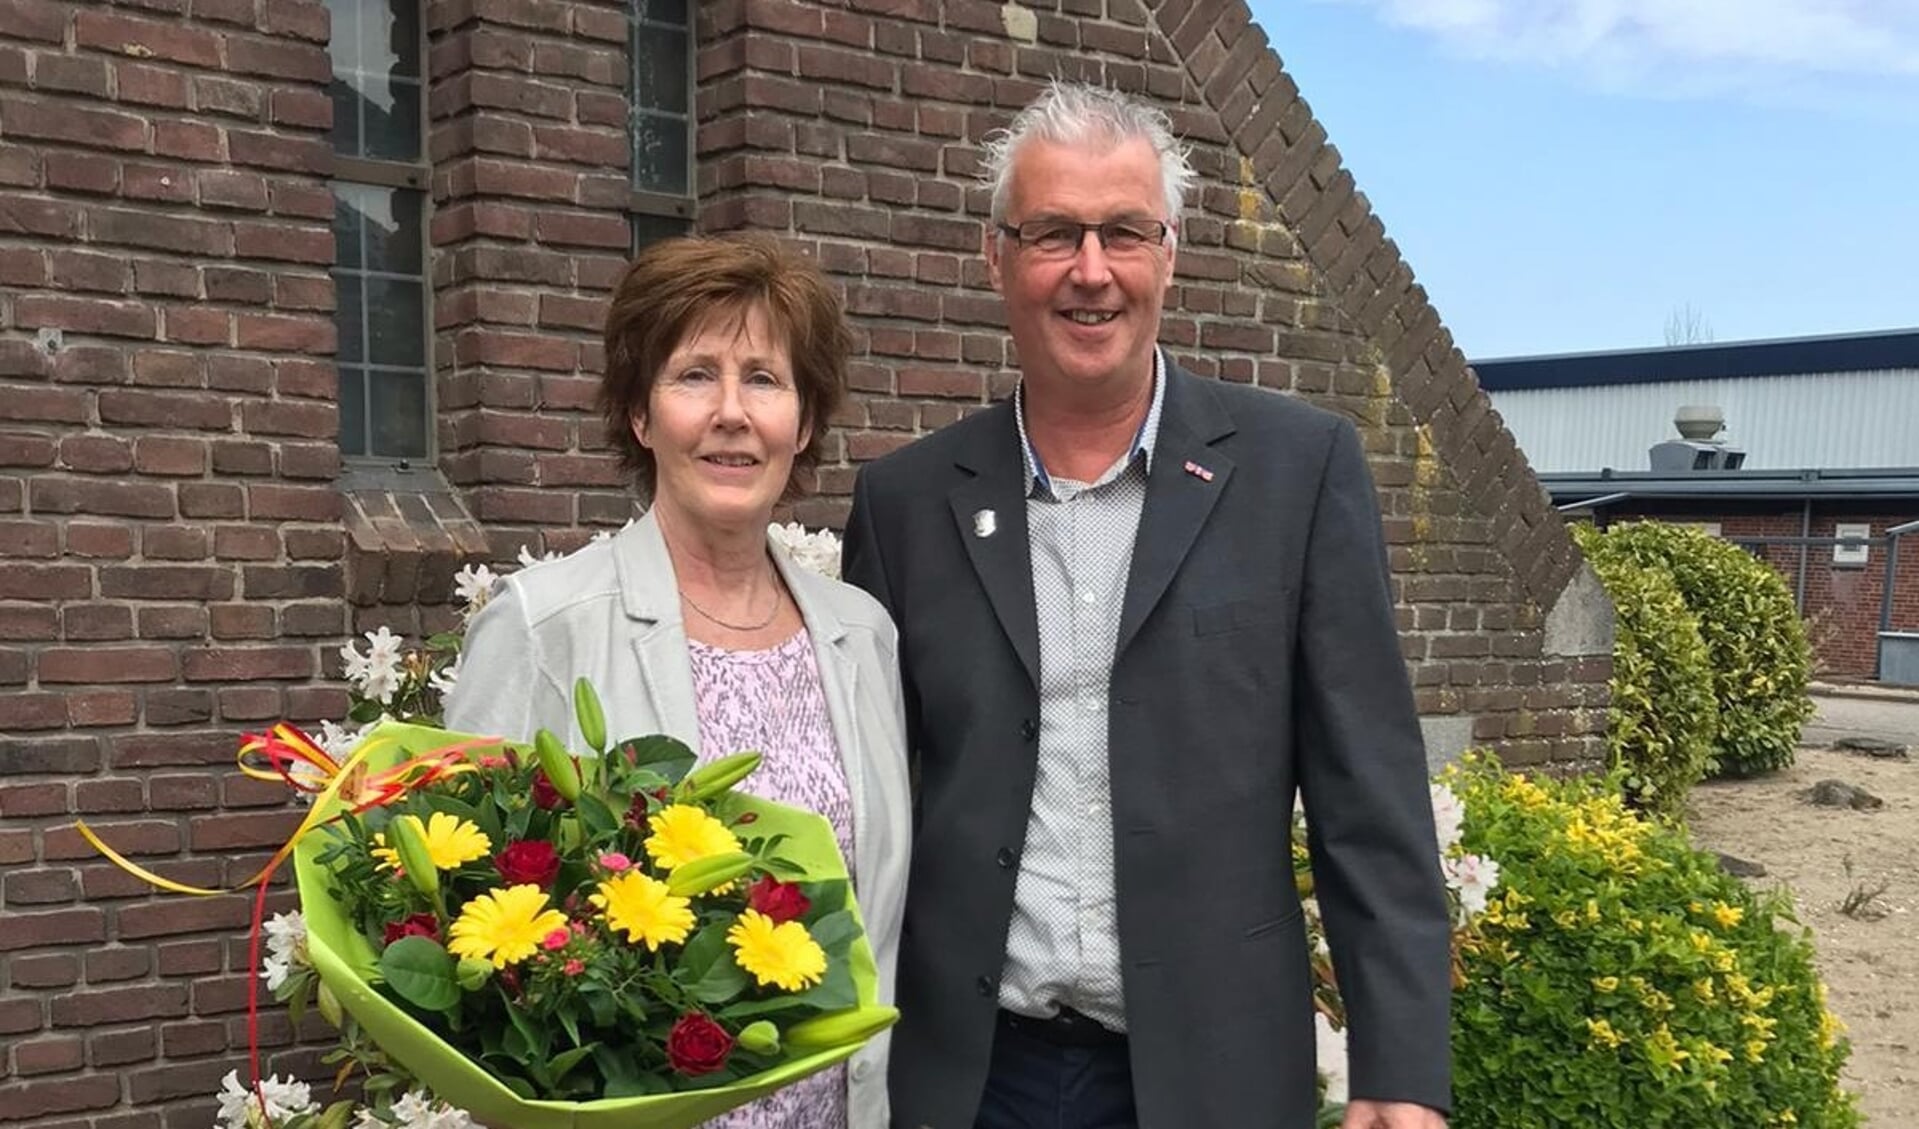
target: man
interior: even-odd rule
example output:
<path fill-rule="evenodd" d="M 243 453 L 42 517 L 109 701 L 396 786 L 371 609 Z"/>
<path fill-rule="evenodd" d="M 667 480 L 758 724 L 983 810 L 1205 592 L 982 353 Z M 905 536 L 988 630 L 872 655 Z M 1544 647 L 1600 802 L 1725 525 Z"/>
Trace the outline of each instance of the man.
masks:
<path fill-rule="evenodd" d="M 1021 361 L 1016 397 L 868 466 L 859 477 L 845 544 L 847 577 L 879 597 L 899 623 L 910 744 L 917 763 L 916 834 L 900 967 L 890 1098 L 900 1129 L 1308 1129 L 1317 1110 L 1308 957 L 1288 845 L 1295 790 L 1308 812 L 1318 894 L 1350 1017 L 1351 1129 L 1429 1129 L 1448 1103 L 1449 930 L 1416 718 L 1395 631 L 1373 488 L 1354 428 L 1340 418 L 1270 392 L 1203 381 L 1173 366 L 1156 347 L 1163 298 L 1173 278 L 1175 222 L 1193 174 L 1159 111 L 1107 90 L 1055 83 L 988 150 L 993 199 L 985 256 Z"/>

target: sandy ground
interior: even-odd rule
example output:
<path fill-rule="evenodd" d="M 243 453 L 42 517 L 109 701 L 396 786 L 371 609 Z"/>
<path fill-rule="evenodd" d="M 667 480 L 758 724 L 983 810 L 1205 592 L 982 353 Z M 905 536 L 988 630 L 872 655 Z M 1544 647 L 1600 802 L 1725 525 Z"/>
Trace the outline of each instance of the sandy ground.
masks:
<path fill-rule="evenodd" d="M 1796 900 L 1801 921 L 1812 928 L 1831 1007 L 1847 1025 L 1853 1046 L 1849 1075 L 1872 1129 L 1919 1125 L 1919 698 L 1903 701 L 1820 698 L 1820 714 L 1806 730 L 1797 763 L 1790 770 L 1758 780 L 1708 783 L 1694 789 L 1691 823 L 1697 844 L 1764 865 L 1768 874 L 1748 880 L 1756 886 L 1784 885 Z M 1884 808 L 1868 811 L 1815 807 L 1795 795 L 1826 779 L 1842 780 L 1884 800 Z M 1831 741 L 1849 734 L 1876 736 L 1908 745 L 1911 759 L 1878 759 L 1830 748 Z M 1847 914 L 1842 903 L 1880 889 L 1862 911 Z"/>

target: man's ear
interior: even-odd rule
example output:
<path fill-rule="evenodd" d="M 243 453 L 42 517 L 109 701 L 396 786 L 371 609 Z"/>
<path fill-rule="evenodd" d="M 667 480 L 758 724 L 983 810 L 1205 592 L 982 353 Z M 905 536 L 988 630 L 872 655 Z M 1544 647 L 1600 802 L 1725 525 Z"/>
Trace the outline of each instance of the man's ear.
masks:
<path fill-rule="evenodd" d="M 995 292 L 1004 293 L 1002 277 L 1002 253 L 1003 239 L 995 223 L 989 220 L 984 226 L 984 240 L 983 249 L 989 273 L 989 281 Z"/>

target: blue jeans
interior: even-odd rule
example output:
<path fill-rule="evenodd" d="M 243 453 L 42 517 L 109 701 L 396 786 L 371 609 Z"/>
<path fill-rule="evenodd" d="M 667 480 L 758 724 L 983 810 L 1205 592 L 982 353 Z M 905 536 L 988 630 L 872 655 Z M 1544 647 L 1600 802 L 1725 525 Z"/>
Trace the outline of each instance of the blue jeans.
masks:
<path fill-rule="evenodd" d="M 997 1026 L 988 1078 L 974 1129 L 1137 1129 L 1128 1047 L 1124 1039 L 1101 1046 L 1067 1046 L 1048 1041 L 1003 1021 Z"/>

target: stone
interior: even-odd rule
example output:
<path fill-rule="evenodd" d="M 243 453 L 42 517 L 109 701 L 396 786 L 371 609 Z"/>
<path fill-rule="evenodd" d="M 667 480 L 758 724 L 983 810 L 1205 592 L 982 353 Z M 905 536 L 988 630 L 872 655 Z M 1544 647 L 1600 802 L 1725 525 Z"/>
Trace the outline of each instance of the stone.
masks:
<path fill-rule="evenodd" d="M 1908 746 L 1902 743 L 1871 736 L 1848 736 L 1835 741 L 1832 746 L 1836 750 L 1856 753 L 1875 758 L 1886 759 L 1909 760 Z"/>
<path fill-rule="evenodd" d="M 1860 788 L 1835 779 L 1826 779 L 1818 782 L 1811 788 L 1798 793 L 1799 797 L 1816 806 L 1862 810 L 1875 810 L 1884 806 L 1883 800 Z"/>

